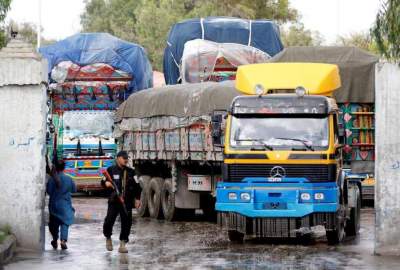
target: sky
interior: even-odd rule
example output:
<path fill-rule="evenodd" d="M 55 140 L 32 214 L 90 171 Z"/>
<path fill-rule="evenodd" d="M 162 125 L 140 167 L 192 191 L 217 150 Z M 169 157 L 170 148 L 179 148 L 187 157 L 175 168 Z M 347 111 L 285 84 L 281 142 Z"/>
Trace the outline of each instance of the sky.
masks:
<path fill-rule="evenodd" d="M 346 36 L 353 32 L 366 31 L 371 27 L 381 4 L 382 0 L 290 0 L 290 4 L 299 11 L 302 17 L 301 20 L 307 29 L 318 31 L 325 40 L 324 44 L 332 44 L 336 39 L 338 35 Z M 48 39 L 62 39 L 80 31 L 80 15 L 84 9 L 84 0 L 42 0 L 42 18 L 43 36 Z M 39 10 L 38 5 L 39 0 L 13 0 L 6 21 L 13 20 L 17 22 L 37 22 Z"/>

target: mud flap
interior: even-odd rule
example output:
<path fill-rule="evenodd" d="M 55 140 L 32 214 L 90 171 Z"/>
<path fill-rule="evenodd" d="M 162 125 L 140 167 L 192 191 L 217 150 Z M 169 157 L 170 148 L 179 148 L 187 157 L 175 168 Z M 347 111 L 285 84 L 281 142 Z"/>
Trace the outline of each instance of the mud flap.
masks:
<path fill-rule="evenodd" d="M 177 169 L 177 176 L 176 183 L 177 189 L 175 195 L 175 207 L 185 209 L 199 209 L 200 207 L 200 193 L 192 192 L 188 190 L 188 177 L 181 172 L 181 170 Z"/>

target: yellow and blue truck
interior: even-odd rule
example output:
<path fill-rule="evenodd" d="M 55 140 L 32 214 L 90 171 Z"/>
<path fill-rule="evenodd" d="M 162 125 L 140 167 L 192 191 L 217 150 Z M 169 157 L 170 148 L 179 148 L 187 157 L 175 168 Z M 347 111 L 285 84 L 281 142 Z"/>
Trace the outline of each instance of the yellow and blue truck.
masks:
<path fill-rule="evenodd" d="M 333 97 L 333 93 L 341 84 L 338 66 L 330 64 L 302 63 L 269 63 L 239 66 L 235 86 L 243 95 L 235 97 L 226 116 L 216 115 L 213 119 L 213 142 L 224 147 L 224 158 L 222 166 L 222 181 L 216 183 L 216 208 L 219 224 L 226 227 L 230 241 L 243 241 L 246 235 L 264 238 L 295 238 L 309 235 L 313 226 L 324 225 L 329 244 L 337 244 L 346 236 L 357 235 L 360 227 L 361 184 L 359 179 L 346 177 L 346 172 L 343 168 L 343 128 L 339 123 L 339 109 Z"/>

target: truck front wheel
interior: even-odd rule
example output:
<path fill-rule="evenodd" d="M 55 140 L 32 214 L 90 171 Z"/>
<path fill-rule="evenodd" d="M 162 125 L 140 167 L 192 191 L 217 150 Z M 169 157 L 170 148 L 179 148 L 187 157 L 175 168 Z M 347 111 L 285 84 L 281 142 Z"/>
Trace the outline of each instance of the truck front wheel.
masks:
<path fill-rule="evenodd" d="M 328 242 L 329 245 L 334 245 L 338 244 L 343 240 L 345 235 L 344 224 L 344 218 L 340 215 L 340 211 L 339 213 L 337 213 L 335 220 L 335 228 L 331 230 L 327 230 L 326 233 L 326 235 Z"/>
<path fill-rule="evenodd" d="M 150 181 L 149 185 L 148 194 L 148 204 L 149 214 L 151 218 L 156 218 L 161 219 L 162 217 L 162 212 L 160 208 L 161 204 L 161 192 L 163 181 L 163 179 L 158 177 L 153 177 Z"/>
<path fill-rule="evenodd" d="M 228 237 L 231 242 L 242 243 L 243 243 L 244 239 L 244 234 L 235 230 L 229 230 L 228 233 Z"/>

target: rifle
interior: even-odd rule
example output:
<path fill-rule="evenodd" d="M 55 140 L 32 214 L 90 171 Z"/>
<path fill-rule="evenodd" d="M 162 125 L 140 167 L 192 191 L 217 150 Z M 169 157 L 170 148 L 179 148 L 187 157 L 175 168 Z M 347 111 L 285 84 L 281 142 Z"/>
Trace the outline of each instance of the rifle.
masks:
<path fill-rule="evenodd" d="M 115 190 L 118 200 L 121 204 L 123 208 L 124 213 L 128 216 L 128 213 L 123 196 L 119 191 L 118 188 L 115 183 L 112 179 L 110 175 L 107 170 L 103 170 L 103 172 L 102 172 L 107 181 L 109 181 L 112 185 L 114 190 Z"/>

